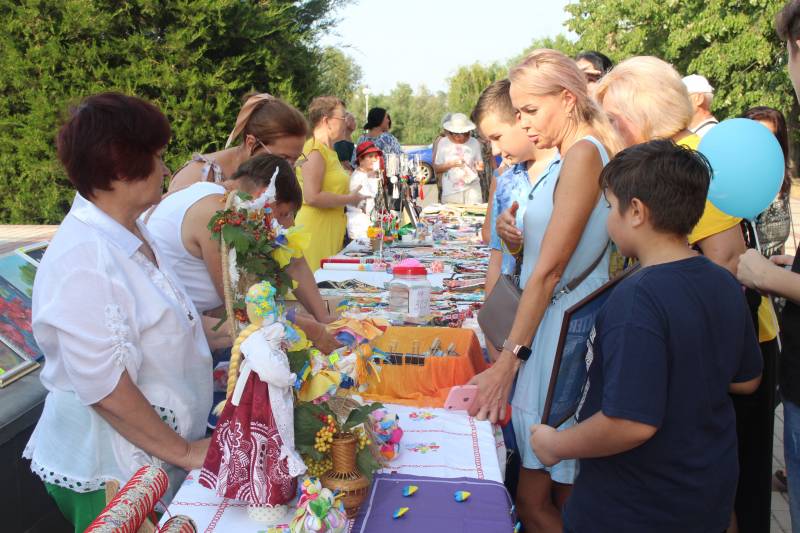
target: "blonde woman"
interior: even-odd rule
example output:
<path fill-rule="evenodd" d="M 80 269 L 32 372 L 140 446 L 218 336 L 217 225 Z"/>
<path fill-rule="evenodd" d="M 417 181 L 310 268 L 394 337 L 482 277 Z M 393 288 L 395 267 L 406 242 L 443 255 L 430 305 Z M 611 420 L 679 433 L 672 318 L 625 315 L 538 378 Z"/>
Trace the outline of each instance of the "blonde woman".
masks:
<path fill-rule="evenodd" d="M 655 138 L 667 138 L 677 142 L 691 135 L 688 127 L 693 115 L 692 105 L 684 85 L 675 69 L 663 60 L 650 56 L 639 56 L 623 61 L 599 82 L 596 92 L 596 99 L 607 114 L 612 124 L 619 132 L 626 146 L 642 143 Z"/>
<path fill-rule="evenodd" d="M 296 218 L 297 225 L 305 228 L 312 236 L 311 243 L 305 253 L 305 257 L 312 272 L 319 268 L 321 259 L 335 254 L 343 248 L 346 228 L 346 219 L 344 207 L 348 205 L 356 206 L 367 197 L 356 191 L 350 192 L 349 187 L 350 177 L 341 164 L 337 154 L 332 147 L 334 143 L 346 136 L 346 110 L 343 102 L 338 98 L 330 96 L 322 96 L 314 99 L 308 109 L 309 121 L 312 127 L 312 137 L 306 141 L 303 150 L 307 159 L 301 167 L 297 169 L 297 176 L 303 190 L 303 204 Z"/>
<path fill-rule="evenodd" d="M 700 137 L 688 129 L 693 116 L 693 107 L 685 85 L 677 72 L 671 65 L 655 57 L 634 57 L 622 62 L 600 81 L 596 97 L 629 146 L 659 137 L 670 138 L 678 144 L 694 149 L 698 149 Z M 754 395 L 732 397 L 737 416 L 737 430 L 740 465 L 740 474 L 735 505 L 736 518 L 741 531 L 761 531 L 768 528 L 770 517 L 772 452 L 777 352 L 777 326 L 771 305 L 767 298 L 758 299 L 757 293 L 750 292 L 748 300 L 757 319 L 759 340 L 764 362 L 761 385 Z M 709 259 L 736 275 L 739 257 L 746 249 L 739 218 L 725 214 L 707 200 L 703 215 L 688 238 L 689 244 L 698 249 Z"/>
<path fill-rule="evenodd" d="M 533 452 L 528 439 L 529 427 L 540 423 L 564 311 L 604 283 L 608 277 L 608 238 L 606 223 L 609 208 L 601 197 L 598 175 L 620 145 L 616 132 L 588 94 L 586 78 L 572 59 L 554 50 L 538 49 L 510 71 L 510 96 L 521 127 L 538 149 L 556 148 L 560 155 L 536 182 L 527 198 L 523 234 L 515 226 L 516 202 L 497 219 L 497 232 L 514 253 L 515 242 L 523 238 L 523 262 L 520 285 L 524 289 L 513 325 L 499 358 L 491 368 L 471 381 L 479 387 L 478 402 L 472 414 L 495 421 L 503 418 L 515 374 L 517 382 L 513 398 L 513 423 L 522 460 L 516 506 L 527 531 L 562 531 L 561 509 L 568 496 L 576 474 L 575 461 L 564 461 L 547 469 Z"/>

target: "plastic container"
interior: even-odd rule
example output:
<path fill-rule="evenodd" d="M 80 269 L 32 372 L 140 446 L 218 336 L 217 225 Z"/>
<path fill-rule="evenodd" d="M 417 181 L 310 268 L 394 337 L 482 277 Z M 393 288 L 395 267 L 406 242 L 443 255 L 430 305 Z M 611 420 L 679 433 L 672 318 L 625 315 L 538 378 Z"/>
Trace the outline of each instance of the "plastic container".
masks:
<path fill-rule="evenodd" d="M 388 284 L 389 294 L 389 311 L 399 313 L 410 319 L 420 319 L 430 316 L 430 307 L 431 285 L 427 277 L 427 271 L 417 260 L 405 260 L 392 268 L 393 278 Z"/>

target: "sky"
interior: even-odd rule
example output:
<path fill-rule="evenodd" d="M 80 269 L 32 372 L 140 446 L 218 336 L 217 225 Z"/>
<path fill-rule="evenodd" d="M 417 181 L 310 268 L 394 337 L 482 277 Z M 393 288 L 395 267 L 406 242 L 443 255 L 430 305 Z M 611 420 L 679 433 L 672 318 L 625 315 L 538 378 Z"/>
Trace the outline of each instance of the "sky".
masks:
<path fill-rule="evenodd" d="M 452 76 L 459 66 L 475 63 L 505 62 L 522 52 L 536 38 L 568 33 L 563 24 L 567 17 L 563 9 L 569 0 L 354 0 L 335 15 L 340 21 L 332 31 L 322 39 L 322 44 L 340 47 L 361 66 L 364 82 L 374 94 L 388 93 L 399 82 L 405 82 L 416 88 L 423 84 L 433 91 L 447 91 L 447 77 Z"/>

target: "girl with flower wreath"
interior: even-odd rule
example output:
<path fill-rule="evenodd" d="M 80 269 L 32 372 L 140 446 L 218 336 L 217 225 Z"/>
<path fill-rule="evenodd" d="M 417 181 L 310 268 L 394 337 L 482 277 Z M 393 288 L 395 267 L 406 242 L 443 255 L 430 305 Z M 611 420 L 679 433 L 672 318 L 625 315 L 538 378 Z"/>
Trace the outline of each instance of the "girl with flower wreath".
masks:
<path fill-rule="evenodd" d="M 181 277 L 189 295 L 201 313 L 219 317 L 225 315 L 222 307 L 224 297 L 222 263 L 219 241 L 212 238 L 212 232 L 222 229 L 209 225 L 209 220 L 224 207 L 225 195 L 235 190 L 258 199 L 270 185 L 275 189 L 274 198 L 270 203 L 270 216 L 286 229 L 294 226 L 294 216 L 302 202 L 302 194 L 291 166 L 282 158 L 274 155 L 262 154 L 248 160 L 228 179 L 219 184 L 209 183 L 197 183 L 165 197 L 149 217 L 147 225 L 163 253 Z M 326 329 L 325 324 L 331 321 L 317 288 L 315 281 L 300 253 L 288 257 L 279 255 L 283 261 L 280 267 L 295 282 L 294 295 L 313 315 L 297 312 L 293 319 L 319 350 L 328 353 L 340 345 Z M 265 262 L 258 273 L 258 278 L 276 284 L 274 263 Z M 232 346 L 232 340 L 228 334 L 218 345 L 225 348 Z M 273 272 L 267 269 L 273 264 Z M 237 226 L 235 219 L 231 224 Z"/>

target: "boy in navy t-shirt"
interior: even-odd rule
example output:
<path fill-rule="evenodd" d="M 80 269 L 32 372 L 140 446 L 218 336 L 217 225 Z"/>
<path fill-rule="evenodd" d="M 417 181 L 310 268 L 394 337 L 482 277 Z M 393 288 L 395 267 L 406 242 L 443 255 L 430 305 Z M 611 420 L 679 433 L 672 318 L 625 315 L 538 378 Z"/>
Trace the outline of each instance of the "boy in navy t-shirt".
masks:
<path fill-rule="evenodd" d="M 730 273 L 689 249 L 686 237 L 702 215 L 710 178 L 709 165 L 701 155 L 663 139 L 625 149 L 602 170 L 601 182 L 611 209 L 607 223 L 610 236 L 625 256 L 639 258 L 642 268 L 620 283 L 598 315 L 587 355 L 588 378 L 577 416 L 579 424 L 560 432 L 543 424 L 531 427 L 531 446 L 545 465 L 564 459 L 580 458 L 580 470 L 564 512 L 565 532 L 723 532 L 730 523 L 738 472 L 735 415 L 729 393 L 751 394 L 760 383 L 761 359 L 758 342 L 741 287 Z"/>

